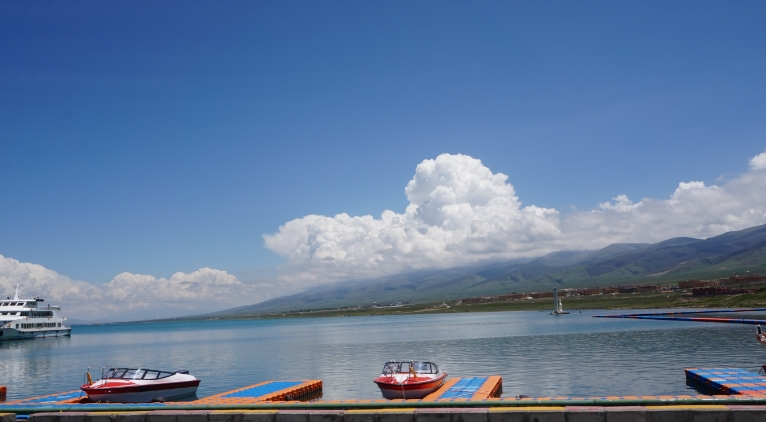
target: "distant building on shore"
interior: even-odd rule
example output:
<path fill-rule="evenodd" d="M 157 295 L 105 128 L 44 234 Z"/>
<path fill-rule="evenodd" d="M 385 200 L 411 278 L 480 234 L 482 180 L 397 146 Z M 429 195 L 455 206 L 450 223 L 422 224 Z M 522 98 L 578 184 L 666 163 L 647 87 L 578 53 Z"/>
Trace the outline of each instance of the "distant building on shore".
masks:
<path fill-rule="evenodd" d="M 610 294 L 626 294 L 660 292 L 678 289 L 692 289 L 692 296 L 704 296 L 724 294 L 733 294 L 752 293 L 766 287 L 766 276 L 761 276 L 757 274 L 750 274 L 742 276 L 734 276 L 717 280 L 704 280 L 694 279 L 679 281 L 677 285 L 665 286 L 658 284 L 618 285 L 598 287 L 559 289 L 560 294 L 568 297 L 573 296 L 588 296 Z M 496 296 L 468 298 L 462 299 L 456 303 L 464 303 L 468 304 L 549 298 L 553 297 L 553 292 L 549 291 L 544 292 L 512 293 Z"/>

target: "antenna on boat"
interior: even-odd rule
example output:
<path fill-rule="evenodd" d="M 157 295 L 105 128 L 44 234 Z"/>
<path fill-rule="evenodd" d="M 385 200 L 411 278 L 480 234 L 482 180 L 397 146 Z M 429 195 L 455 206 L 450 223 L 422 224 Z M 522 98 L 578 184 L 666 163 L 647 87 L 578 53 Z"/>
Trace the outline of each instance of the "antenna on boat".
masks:
<path fill-rule="evenodd" d="M 19 285 L 17 282 L 16 286 L 15 293 L 13 300 L 19 300 Z"/>

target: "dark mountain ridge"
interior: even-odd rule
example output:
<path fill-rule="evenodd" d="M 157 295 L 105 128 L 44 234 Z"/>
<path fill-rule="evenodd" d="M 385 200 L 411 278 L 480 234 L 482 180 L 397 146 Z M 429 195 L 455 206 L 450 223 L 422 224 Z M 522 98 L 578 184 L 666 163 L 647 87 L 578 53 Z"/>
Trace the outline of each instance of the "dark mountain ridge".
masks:
<path fill-rule="evenodd" d="M 718 277 L 727 276 L 738 271 L 766 271 L 766 224 L 701 240 L 687 237 L 674 238 L 653 244 L 634 243 L 614 244 L 595 251 L 560 251 L 530 260 L 518 260 L 484 265 L 400 274 L 369 280 L 357 280 L 315 287 L 300 293 L 276 298 L 259 303 L 221 311 L 210 315 L 229 315 L 289 311 L 307 309 L 319 309 L 392 302 L 445 301 L 468 297 L 547 290 L 553 287 L 579 287 L 618 284 L 642 284 L 690 278 Z"/>

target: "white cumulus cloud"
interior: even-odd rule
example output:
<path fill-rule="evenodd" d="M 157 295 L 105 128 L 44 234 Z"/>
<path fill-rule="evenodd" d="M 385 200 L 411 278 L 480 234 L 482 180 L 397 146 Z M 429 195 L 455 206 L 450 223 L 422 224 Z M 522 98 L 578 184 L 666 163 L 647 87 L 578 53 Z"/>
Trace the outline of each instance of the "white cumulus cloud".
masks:
<path fill-rule="evenodd" d="M 444 154 L 421 162 L 404 191 L 410 203 L 402 213 L 386 210 L 378 217 L 341 214 L 334 216 L 310 215 L 287 222 L 276 233 L 263 235 L 265 247 L 289 259 L 280 278 L 284 280 L 322 281 L 377 276 L 416 269 L 443 268 L 506 259 L 537 256 L 556 250 L 597 248 L 620 242 L 655 242 L 678 236 L 707 237 L 766 223 L 766 151 L 750 160 L 750 171 L 721 185 L 707 186 L 701 181 L 682 182 L 667 199 L 644 198 L 636 202 L 621 194 L 591 210 L 563 214 L 554 209 L 522 204 L 505 174 L 493 172 L 479 160 L 465 155 Z"/>
<path fill-rule="evenodd" d="M 205 268 L 189 273 L 178 272 L 167 278 L 159 278 L 149 275 L 134 274 L 126 272 L 117 275 L 109 282 L 100 286 L 72 279 L 37 264 L 25 263 L 0 255 L 0 294 L 4 297 L 12 296 L 18 283 L 24 297 L 42 296 L 47 302 L 64 306 L 63 314 L 69 317 L 91 320 L 101 319 L 114 320 L 157 318 L 208 312 L 254 303 L 271 297 L 260 292 L 274 289 L 263 289 L 263 285 L 242 282 L 233 275 L 221 270 Z"/>
<path fill-rule="evenodd" d="M 0 294 L 3 298 L 13 296 L 17 283 L 29 294 L 39 294 L 44 292 L 48 298 L 57 301 L 79 301 L 98 300 L 102 298 L 101 291 L 93 285 L 85 282 L 73 280 L 37 264 L 23 263 L 17 260 L 0 255 Z"/>
<path fill-rule="evenodd" d="M 404 189 L 410 203 L 402 214 L 387 210 L 377 219 L 371 216 L 352 217 L 344 213 L 332 217 L 312 215 L 291 221 L 280 227 L 279 233 L 264 235 L 265 247 L 290 259 L 290 271 L 282 275 L 283 279 L 317 279 L 321 280 L 373 276 L 406 270 L 453 266 L 519 255 L 536 254 L 540 248 L 536 245 L 550 245 L 560 237 L 557 210 L 532 206 L 522 207 L 506 175 L 492 172 L 478 160 L 468 156 L 443 154 L 433 160 L 426 160 L 417 166 L 415 176 Z"/>
<path fill-rule="evenodd" d="M 759 170 L 766 169 L 766 152 L 764 152 L 757 155 L 750 160 L 750 165 L 751 169 L 755 170 Z"/>

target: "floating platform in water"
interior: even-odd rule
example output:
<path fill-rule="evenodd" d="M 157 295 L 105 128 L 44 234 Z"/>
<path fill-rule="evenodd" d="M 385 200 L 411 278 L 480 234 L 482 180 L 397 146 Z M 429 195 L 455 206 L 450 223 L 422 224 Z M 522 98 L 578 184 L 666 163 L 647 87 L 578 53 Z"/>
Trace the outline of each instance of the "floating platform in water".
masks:
<path fill-rule="evenodd" d="M 748 308 L 744 309 L 705 310 L 693 311 L 682 311 L 658 313 L 620 314 L 614 314 L 592 315 L 596 318 L 618 318 L 641 319 L 666 320 L 701 322 L 726 323 L 756 325 L 766 325 L 766 320 L 759 319 L 729 318 L 701 317 L 682 316 L 684 315 L 707 314 L 732 313 L 753 312 L 759 312 L 766 311 L 766 308 Z"/>
<path fill-rule="evenodd" d="M 502 391 L 502 377 L 498 376 L 489 376 L 485 377 L 466 377 L 462 378 L 458 377 L 447 380 L 438 390 L 425 397 L 422 401 L 452 400 L 479 401 L 487 400 L 492 397 L 498 397 Z"/>
<path fill-rule="evenodd" d="M 86 397 L 82 390 L 73 391 L 58 393 L 42 396 L 30 398 L 14 400 L 3 403 L 3 405 L 10 406 L 37 406 L 46 405 L 67 404 L 80 403 L 83 396 Z"/>
<path fill-rule="evenodd" d="M 322 388 L 322 380 L 302 380 L 300 381 L 268 381 L 256 384 L 235 390 L 222 393 L 196 400 L 192 402 L 178 403 L 180 404 L 203 405 L 222 405 L 253 404 L 266 402 L 285 401 L 297 401 L 318 396 L 321 392 Z"/>
<path fill-rule="evenodd" d="M 151 405 L 242 405 L 281 401 L 297 401 L 320 396 L 322 388 L 322 380 L 302 380 L 300 381 L 267 381 L 242 388 L 191 401 L 159 403 L 139 403 L 121 404 L 136 407 Z M 2 403 L 1 407 L 6 406 L 44 406 L 80 404 L 85 405 L 94 405 L 98 404 L 87 401 L 87 396 L 80 390 L 66 392 Z"/>
<path fill-rule="evenodd" d="M 130 404 L 106 403 L 86 403 L 81 399 L 86 396 L 79 390 L 0 403 L 0 412 L 4 411 L 25 414 L 40 412 L 83 412 L 104 410 L 126 412 L 181 409 L 196 410 L 249 409 L 253 411 L 264 411 L 275 412 L 282 405 L 303 409 L 321 408 L 356 409 L 368 409 L 372 405 L 379 407 L 378 411 L 402 411 L 401 406 L 426 407 L 431 403 L 459 407 L 462 402 L 470 402 L 473 406 L 482 401 L 486 407 L 511 407 L 523 409 L 528 405 L 540 409 L 544 406 L 631 406 L 651 404 L 655 405 L 722 404 L 766 404 L 766 377 L 738 368 L 690 368 L 685 370 L 687 379 L 693 380 L 723 395 L 609 396 L 571 397 L 564 396 L 548 397 L 499 397 L 502 391 L 502 377 L 496 376 L 451 378 L 435 392 L 420 400 L 313 400 L 309 403 L 297 402 L 316 397 L 322 388 L 322 382 L 318 380 L 288 381 L 268 381 L 192 401 L 180 402 Z"/>
<path fill-rule="evenodd" d="M 705 386 L 722 394 L 731 395 L 743 395 L 766 398 L 766 377 L 761 375 L 737 368 L 688 368 L 685 370 L 687 379 Z"/>

